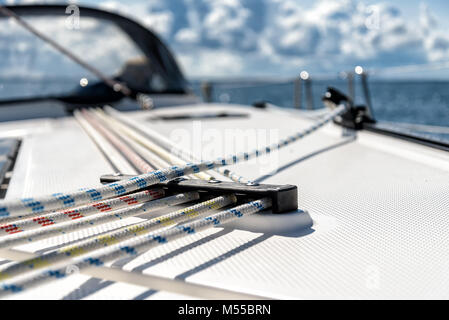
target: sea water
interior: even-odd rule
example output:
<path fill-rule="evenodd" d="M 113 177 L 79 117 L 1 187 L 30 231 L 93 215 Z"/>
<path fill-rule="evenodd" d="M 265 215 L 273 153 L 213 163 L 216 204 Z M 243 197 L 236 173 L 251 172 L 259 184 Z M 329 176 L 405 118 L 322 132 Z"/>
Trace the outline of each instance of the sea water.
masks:
<path fill-rule="evenodd" d="M 383 121 L 430 125 L 443 127 L 443 133 L 434 131 L 430 134 L 449 141 L 449 81 L 434 81 L 376 80 L 372 79 L 368 81 L 369 94 L 375 119 L 379 121 Z M 247 105 L 251 105 L 256 102 L 266 101 L 283 108 L 294 108 L 294 82 L 261 81 L 247 80 L 226 80 L 224 81 L 212 81 L 212 101 L 217 102 Z M 22 81 L 0 81 L 0 99 L 10 99 L 27 97 L 51 95 L 55 96 L 65 94 L 76 88 L 76 82 L 62 79 L 52 81 L 30 81 L 26 84 Z M 321 99 L 329 86 L 334 87 L 348 94 L 348 81 L 334 79 L 326 80 L 311 80 L 312 104 L 307 104 L 304 87 L 302 91 L 302 100 L 301 105 L 303 109 L 310 107 L 315 109 L 324 108 Z M 360 81 L 356 79 L 354 88 L 356 104 L 366 104 L 366 98 L 362 89 Z M 201 82 L 193 79 L 190 83 L 192 91 L 201 97 Z"/>
<path fill-rule="evenodd" d="M 369 97 L 375 119 L 379 121 L 398 122 L 410 124 L 420 124 L 447 128 L 435 128 L 430 132 L 426 132 L 436 137 L 449 141 L 449 81 L 415 81 L 371 80 L 368 84 Z M 291 82 L 272 83 L 257 81 L 213 81 L 212 86 L 212 100 L 217 102 L 234 103 L 248 105 L 258 102 L 265 101 L 284 108 L 295 108 L 294 95 L 295 85 Z M 348 95 L 348 82 L 343 80 L 316 80 L 311 82 L 312 103 L 307 103 L 304 86 L 302 89 L 301 109 L 305 109 L 309 107 L 314 109 L 323 108 L 322 98 L 328 87 L 334 87 Z M 360 81 L 356 81 L 354 86 L 355 100 L 356 105 L 366 105 L 366 98 Z M 201 82 L 192 80 L 192 89 L 196 94 L 201 95 Z"/>

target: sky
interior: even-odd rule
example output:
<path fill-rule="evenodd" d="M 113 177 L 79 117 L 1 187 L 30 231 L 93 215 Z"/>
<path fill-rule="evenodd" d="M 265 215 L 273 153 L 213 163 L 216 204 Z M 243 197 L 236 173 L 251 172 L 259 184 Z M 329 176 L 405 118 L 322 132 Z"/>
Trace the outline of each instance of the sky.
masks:
<path fill-rule="evenodd" d="M 189 78 L 214 77 L 292 77 L 304 70 L 321 77 L 336 75 L 340 72 L 350 70 L 359 64 L 374 75 L 385 78 L 449 78 L 449 2 L 442 0 L 421 1 L 417 0 L 380 1 L 372 0 L 320 0 L 312 1 L 290 0 L 147 0 L 143 1 L 81 0 L 72 2 L 96 6 L 132 17 L 157 33 L 172 50 L 185 73 Z M 36 1 L 0 0 L 4 3 L 32 2 Z"/>

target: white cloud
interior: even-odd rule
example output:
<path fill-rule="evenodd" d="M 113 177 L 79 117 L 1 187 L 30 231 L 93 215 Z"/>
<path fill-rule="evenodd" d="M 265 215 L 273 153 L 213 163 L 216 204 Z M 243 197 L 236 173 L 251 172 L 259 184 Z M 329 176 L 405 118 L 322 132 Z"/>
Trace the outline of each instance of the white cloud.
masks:
<path fill-rule="evenodd" d="M 354 64 L 363 64 L 368 67 L 391 66 L 403 64 L 420 64 L 428 62 L 447 60 L 449 52 L 449 37 L 439 29 L 438 24 L 428 7 L 421 5 L 419 22 L 402 15 L 400 10 L 393 5 L 382 3 L 373 4 L 369 6 L 358 0 L 320 0 L 307 7 L 302 6 L 299 0 L 162 0 L 138 1 L 130 3 L 113 0 L 94 2 L 100 6 L 133 17 L 159 34 L 174 50 L 188 75 L 234 75 L 240 73 L 244 76 L 262 74 L 291 75 L 296 73 L 302 68 L 308 68 L 311 72 L 336 73 Z M 91 0 L 79 2 L 93 4 Z"/>
<path fill-rule="evenodd" d="M 194 77 L 205 77 L 236 76 L 241 75 L 244 68 L 245 62 L 243 58 L 237 53 L 224 50 L 213 50 L 205 49 L 200 51 L 195 55 L 185 54 L 178 55 L 178 60 L 181 65 L 181 68 L 189 72 L 190 75 Z"/>
<path fill-rule="evenodd" d="M 447 60 L 449 56 L 449 38 L 448 34 L 437 29 L 438 25 L 435 18 L 427 5 L 421 5 L 420 23 L 422 35 L 424 39 L 424 46 L 426 50 L 428 58 L 431 62 L 438 61 Z"/>
<path fill-rule="evenodd" d="M 175 36 L 175 41 L 184 44 L 193 44 L 197 43 L 200 39 L 200 35 L 194 30 L 187 28 L 185 28 L 178 31 Z"/>
<path fill-rule="evenodd" d="M 67 29 L 66 24 L 66 17 L 51 19 L 43 17 L 27 17 L 26 21 L 39 30 L 76 55 L 87 61 L 107 75 L 116 75 L 120 69 L 129 59 L 138 57 L 142 54 L 126 35 L 118 30 L 115 25 L 86 17 L 81 17 L 80 25 L 81 29 Z M 19 25 L 13 19 L 0 19 L 0 42 L 2 62 L 0 64 L 0 76 L 27 76 L 36 77 L 45 76 L 50 78 L 90 76 L 90 73 L 46 43 L 36 37 Z"/>

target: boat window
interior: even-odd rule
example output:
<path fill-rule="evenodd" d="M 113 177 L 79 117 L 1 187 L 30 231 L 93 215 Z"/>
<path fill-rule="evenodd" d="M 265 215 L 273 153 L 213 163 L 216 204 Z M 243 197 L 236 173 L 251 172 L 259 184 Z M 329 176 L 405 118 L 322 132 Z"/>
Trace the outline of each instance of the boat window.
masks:
<path fill-rule="evenodd" d="M 156 72 L 152 63 L 128 35 L 112 22 L 103 19 L 81 16 L 78 24 L 73 24 L 66 16 L 62 17 L 50 16 L 22 16 L 24 20 L 106 75 L 124 82 L 133 90 L 145 92 L 163 92 L 169 90 L 165 79 Z M 0 23 L 0 84 L 0 100 L 21 99 L 29 97 L 64 96 L 100 82 L 94 75 L 25 29 L 11 18 L 1 18 Z"/>

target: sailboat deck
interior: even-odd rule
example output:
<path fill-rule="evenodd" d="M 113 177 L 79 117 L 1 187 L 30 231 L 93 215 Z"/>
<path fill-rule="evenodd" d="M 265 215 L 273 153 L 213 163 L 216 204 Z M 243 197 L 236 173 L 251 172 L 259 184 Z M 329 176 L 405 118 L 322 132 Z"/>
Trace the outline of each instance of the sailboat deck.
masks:
<path fill-rule="evenodd" d="M 260 183 L 279 184 L 293 184 L 298 186 L 299 211 L 276 215 L 268 212 L 247 217 L 220 228 L 216 228 L 153 249 L 133 260 L 113 262 L 114 267 L 145 274 L 180 279 L 186 282 L 247 294 L 271 298 L 449 298 L 449 235 L 449 153 L 435 149 L 368 132 L 348 132 L 332 124 L 270 156 L 229 167 L 234 171 Z M 313 123 L 294 111 L 271 108 L 264 110 L 253 108 L 217 104 L 213 105 L 175 107 L 150 111 L 127 112 L 126 116 L 145 127 L 151 128 L 189 149 L 199 157 L 203 154 L 225 154 L 250 150 L 287 136 Z M 69 191 L 83 187 L 99 185 L 99 177 L 113 170 L 94 144 L 73 118 L 28 120 L 22 130 L 19 122 L 13 127 L 0 125 L 0 136 L 8 136 L 11 130 L 19 131 L 23 138 L 6 199 Z M 101 281 L 84 274 L 76 275 L 12 297 L 17 298 L 151 299 L 196 297 L 195 293 L 182 296 L 167 291 L 157 291 L 130 283 Z M 142 220 L 146 217 L 135 217 L 21 246 L 17 250 L 34 251 L 57 245 L 62 242 Z M 229 112 L 240 113 L 246 116 L 163 120 L 159 116 L 211 113 Z"/>

